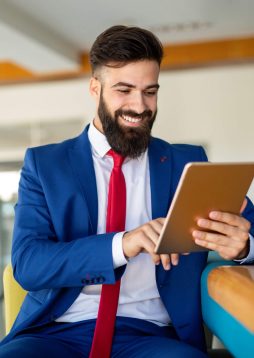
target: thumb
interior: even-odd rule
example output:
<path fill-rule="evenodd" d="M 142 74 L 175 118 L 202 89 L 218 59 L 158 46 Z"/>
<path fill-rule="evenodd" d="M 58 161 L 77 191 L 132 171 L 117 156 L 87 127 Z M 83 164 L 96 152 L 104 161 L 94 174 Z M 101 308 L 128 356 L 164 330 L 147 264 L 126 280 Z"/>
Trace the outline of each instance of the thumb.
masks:
<path fill-rule="evenodd" d="M 244 211 L 247 205 L 247 199 L 245 198 L 241 207 L 240 212 L 241 213 Z"/>

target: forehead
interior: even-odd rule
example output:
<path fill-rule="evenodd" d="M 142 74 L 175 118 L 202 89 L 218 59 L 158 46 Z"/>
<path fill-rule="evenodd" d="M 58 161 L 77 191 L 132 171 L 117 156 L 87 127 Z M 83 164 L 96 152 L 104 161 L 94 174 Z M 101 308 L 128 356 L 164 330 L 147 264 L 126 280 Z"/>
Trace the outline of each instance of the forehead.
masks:
<path fill-rule="evenodd" d="M 112 87 L 113 86 L 120 82 L 125 82 L 129 83 L 134 86 L 141 87 L 146 87 L 150 85 L 158 83 L 159 71 L 159 66 L 156 61 L 145 60 L 140 61 L 132 62 L 120 67 L 103 66 L 100 71 L 100 76 L 103 83 L 106 86 Z"/>

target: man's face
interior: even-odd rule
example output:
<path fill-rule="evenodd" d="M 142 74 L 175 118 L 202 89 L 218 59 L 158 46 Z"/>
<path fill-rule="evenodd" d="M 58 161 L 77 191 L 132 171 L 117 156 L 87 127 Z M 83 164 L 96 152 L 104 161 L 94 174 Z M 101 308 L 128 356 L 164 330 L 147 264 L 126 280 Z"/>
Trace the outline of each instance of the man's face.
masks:
<path fill-rule="evenodd" d="M 119 68 L 103 67 L 99 74 L 99 80 L 94 80 L 100 82 L 97 103 L 98 108 L 96 117 L 94 123 L 99 130 L 104 133 L 111 147 L 117 152 L 125 156 L 135 158 L 145 151 L 149 143 L 151 130 L 157 111 L 157 101 L 159 66 L 155 61 L 144 60 L 128 64 Z"/>

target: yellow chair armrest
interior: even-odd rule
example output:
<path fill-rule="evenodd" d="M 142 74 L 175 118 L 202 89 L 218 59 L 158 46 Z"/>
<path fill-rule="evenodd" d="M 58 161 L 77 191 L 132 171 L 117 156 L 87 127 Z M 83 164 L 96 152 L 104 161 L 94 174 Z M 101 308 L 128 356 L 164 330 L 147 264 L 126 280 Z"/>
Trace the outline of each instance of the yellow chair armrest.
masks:
<path fill-rule="evenodd" d="M 13 271 L 10 264 L 5 267 L 3 277 L 4 299 L 4 304 L 5 324 L 6 334 L 8 334 L 16 318 L 25 297 L 27 293 L 16 281 L 13 276 Z"/>

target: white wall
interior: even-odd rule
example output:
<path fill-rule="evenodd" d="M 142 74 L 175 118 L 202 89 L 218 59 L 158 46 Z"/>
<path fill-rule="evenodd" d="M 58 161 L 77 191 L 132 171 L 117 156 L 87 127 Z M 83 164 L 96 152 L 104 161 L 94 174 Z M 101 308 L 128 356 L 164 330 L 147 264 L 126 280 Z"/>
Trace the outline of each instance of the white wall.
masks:
<path fill-rule="evenodd" d="M 160 81 L 161 86 L 159 98 L 159 107 L 158 122 L 155 129 L 154 134 L 159 135 L 168 140 L 174 142 L 183 142 L 200 143 L 206 145 L 209 157 L 213 161 L 254 160 L 254 64 L 249 65 L 214 68 L 162 73 Z"/>
<path fill-rule="evenodd" d="M 47 121 L 60 119 L 59 120 L 74 118 L 85 118 L 93 115 L 93 105 L 88 92 L 88 79 L 84 78 L 70 80 L 66 81 L 31 83 L 20 85 L 0 86 L 0 125 L 14 123 L 26 123 L 29 121 Z"/>
<path fill-rule="evenodd" d="M 0 134 L 0 161 L 9 161 L 22 160 L 26 147 L 34 146 L 44 144 L 41 137 L 50 137 L 52 142 L 63 140 L 67 137 L 76 135 L 82 130 L 83 124 L 87 123 L 93 116 L 94 110 L 94 105 L 90 98 L 88 88 L 88 79 L 81 78 L 67 81 L 35 83 L 5 86 L 0 87 L 0 132 L 2 130 L 3 135 Z M 44 133 L 40 132 L 40 128 L 44 123 L 44 132 L 48 122 L 49 126 L 54 123 L 56 128 L 55 133 Z M 11 133 L 12 138 L 8 141 L 12 145 L 5 146 L 1 145 L 1 140 L 5 143 L 5 131 Z M 68 123 L 72 121 L 74 129 L 71 133 L 68 133 Z M 27 138 L 19 139 L 22 134 L 27 133 Z M 79 125 L 73 123 L 79 119 Z M 59 127 L 55 124 L 59 123 Z"/>

